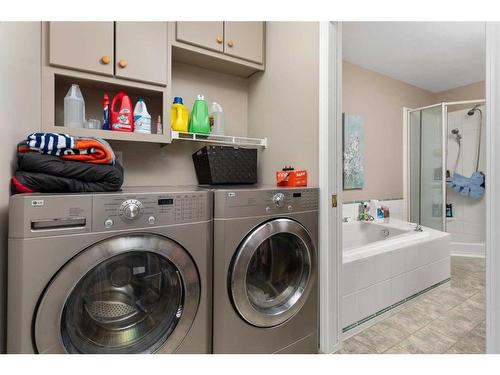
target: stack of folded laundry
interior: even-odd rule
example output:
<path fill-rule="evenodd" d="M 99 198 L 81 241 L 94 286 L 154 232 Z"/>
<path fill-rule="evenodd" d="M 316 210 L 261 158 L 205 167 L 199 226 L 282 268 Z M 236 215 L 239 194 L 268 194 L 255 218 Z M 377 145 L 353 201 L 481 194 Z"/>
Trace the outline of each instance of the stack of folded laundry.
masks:
<path fill-rule="evenodd" d="M 18 144 L 18 167 L 11 181 L 14 193 L 49 192 L 94 192 L 119 191 L 123 183 L 123 169 L 116 159 L 114 152 L 106 141 L 96 138 L 80 138 L 58 133 L 32 133 L 26 139 Z"/>

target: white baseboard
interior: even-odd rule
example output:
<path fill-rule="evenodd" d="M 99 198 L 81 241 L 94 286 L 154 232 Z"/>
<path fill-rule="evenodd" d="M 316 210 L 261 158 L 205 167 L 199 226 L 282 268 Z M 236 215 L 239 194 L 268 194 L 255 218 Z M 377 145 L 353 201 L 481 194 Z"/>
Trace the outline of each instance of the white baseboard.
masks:
<path fill-rule="evenodd" d="M 485 256 L 485 243 L 474 243 L 454 242 L 450 242 L 450 252 L 451 256 L 477 257 L 484 258 Z"/>

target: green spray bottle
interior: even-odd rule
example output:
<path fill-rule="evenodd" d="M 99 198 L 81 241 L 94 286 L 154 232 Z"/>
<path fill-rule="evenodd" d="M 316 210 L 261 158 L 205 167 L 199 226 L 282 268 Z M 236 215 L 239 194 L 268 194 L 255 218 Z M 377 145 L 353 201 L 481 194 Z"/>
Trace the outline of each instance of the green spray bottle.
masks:
<path fill-rule="evenodd" d="M 189 132 L 194 133 L 210 134 L 210 127 L 208 107 L 203 95 L 198 95 L 193 105 L 192 111 L 189 120 Z"/>

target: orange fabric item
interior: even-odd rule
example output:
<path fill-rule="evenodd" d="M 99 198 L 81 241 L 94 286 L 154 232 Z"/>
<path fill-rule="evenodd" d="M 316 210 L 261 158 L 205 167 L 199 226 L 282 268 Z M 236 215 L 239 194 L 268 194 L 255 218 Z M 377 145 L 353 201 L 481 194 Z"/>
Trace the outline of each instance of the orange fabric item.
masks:
<path fill-rule="evenodd" d="M 88 162 L 96 164 L 110 164 L 113 156 L 109 149 L 97 140 L 88 139 L 84 139 L 80 140 L 76 139 L 75 144 L 76 148 L 81 150 L 86 149 L 93 149 L 93 152 L 91 154 L 69 155 L 60 155 L 59 158 L 66 160 Z"/>

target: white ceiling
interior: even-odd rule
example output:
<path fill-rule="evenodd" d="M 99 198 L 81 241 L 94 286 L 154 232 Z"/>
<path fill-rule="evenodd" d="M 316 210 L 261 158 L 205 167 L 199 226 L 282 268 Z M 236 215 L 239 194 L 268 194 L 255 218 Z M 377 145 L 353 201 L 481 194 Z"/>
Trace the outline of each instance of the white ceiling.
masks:
<path fill-rule="evenodd" d="M 438 92 L 480 81 L 485 80 L 485 24 L 481 22 L 344 22 L 342 27 L 343 37 L 343 59 L 349 62 L 433 92 Z"/>

